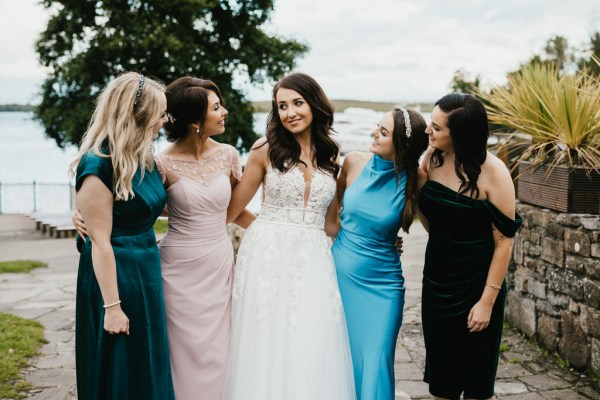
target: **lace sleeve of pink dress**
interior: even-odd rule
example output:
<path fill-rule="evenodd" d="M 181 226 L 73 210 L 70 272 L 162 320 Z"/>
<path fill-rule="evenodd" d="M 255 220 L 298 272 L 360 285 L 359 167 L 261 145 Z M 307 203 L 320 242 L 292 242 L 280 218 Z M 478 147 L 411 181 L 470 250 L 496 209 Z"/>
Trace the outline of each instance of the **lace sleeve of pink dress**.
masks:
<path fill-rule="evenodd" d="M 238 151 L 232 146 L 230 146 L 229 150 L 230 154 L 231 170 L 231 174 L 235 179 L 240 180 L 242 175 L 242 168 L 240 159 Z"/>

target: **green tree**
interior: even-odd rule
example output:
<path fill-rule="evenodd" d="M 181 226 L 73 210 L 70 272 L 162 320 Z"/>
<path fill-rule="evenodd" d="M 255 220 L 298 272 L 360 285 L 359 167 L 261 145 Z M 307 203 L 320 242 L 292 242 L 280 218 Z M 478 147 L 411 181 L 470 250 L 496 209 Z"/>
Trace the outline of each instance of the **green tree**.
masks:
<path fill-rule="evenodd" d="M 450 83 L 450 87 L 452 91 L 457 92 L 469 94 L 475 94 L 481 83 L 481 79 L 479 75 L 476 75 L 474 79 L 471 80 L 468 73 L 463 69 L 458 69 L 460 70 L 455 71 L 452 79 Z"/>
<path fill-rule="evenodd" d="M 596 32 L 590 37 L 590 42 L 586 50 L 587 53 L 586 56 L 580 57 L 578 61 L 578 67 L 582 70 L 586 69 L 592 75 L 598 77 L 600 76 L 600 66 L 590 58 L 594 56 L 600 60 L 600 32 Z"/>
<path fill-rule="evenodd" d="M 296 58 L 309 50 L 305 44 L 263 32 L 262 25 L 269 19 L 274 6 L 274 0 L 77 0 L 41 0 L 44 7 L 58 10 L 51 18 L 36 44 L 40 62 L 51 70 L 41 89 L 42 102 L 35 110 L 35 117 L 45 125 L 46 134 L 62 147 L 69 143 L 79 144 L 93 110 L 95 97 L 110 79 L 125 71 L 136 71 L 168 83 L 180 76 L 189 75 L 213 80 L 222 90 L 226 104 L 231 111 L 226 132 L 220 139 L 246 151 L 256 138 L 252 128 L 252 106 L 241 90 L 234 88 L 234 82 L 260 83 L 272 80 L 290 71 L 294 67 Z"/>

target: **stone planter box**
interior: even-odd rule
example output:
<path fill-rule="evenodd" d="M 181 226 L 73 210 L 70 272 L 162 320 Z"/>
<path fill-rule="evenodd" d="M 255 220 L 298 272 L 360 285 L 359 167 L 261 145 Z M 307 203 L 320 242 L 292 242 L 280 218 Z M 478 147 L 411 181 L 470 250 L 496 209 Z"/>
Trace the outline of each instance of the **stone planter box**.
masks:
<path fill-rule="evenodd" d="M 546 165 L 534 166 L 529 162 L 521 161 L 519 165 L 519 175 L 517 187 L 517 197 L 520 201 L 561 212 L 577 213 L 600 214 L 600 173 L 577 167 L 572 168 L 563 166 L 557 166 L 551 169 Z"/>

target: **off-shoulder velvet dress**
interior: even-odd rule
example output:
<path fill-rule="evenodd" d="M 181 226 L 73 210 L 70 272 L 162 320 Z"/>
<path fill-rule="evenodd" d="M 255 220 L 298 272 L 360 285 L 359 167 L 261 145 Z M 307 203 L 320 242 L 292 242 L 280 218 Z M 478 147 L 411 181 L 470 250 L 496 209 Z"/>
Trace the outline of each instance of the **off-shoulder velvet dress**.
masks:
<path fill-rule="evenodd" d="M 467 398 L 488 398 L 493 396 L 503 323 L 504 308 L 507 286 L 503 283 L 494 305 L 489 326 L 481 332 L 470 333 L 467 328 L 467 320 L 470 310 L 479 300 L 483 292 L 495 247 L 492 231 L 494 225 L 505 237 L 513 237 L 523 220 L 518 216 L 506 216 L 488 200 L 476 200 L 456 192 L 438 182 L 429 180 L 422 189 L 419 202 L 420 209 L 429 222 L 429 238 L 426 250 L 422 294 L 422 318 L 426 352 L 425 381 L 429 383 L 429 391 L 435 396 L 447 398 L 458 398 L 463 391 Z"/>

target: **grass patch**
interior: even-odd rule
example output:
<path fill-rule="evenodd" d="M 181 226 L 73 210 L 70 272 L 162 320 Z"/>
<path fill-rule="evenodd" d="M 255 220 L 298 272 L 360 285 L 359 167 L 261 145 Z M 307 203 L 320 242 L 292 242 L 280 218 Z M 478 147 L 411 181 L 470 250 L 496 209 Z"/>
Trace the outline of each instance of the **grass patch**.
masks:
<path fill-rule="evenodd" d="M 155 222 L 154 227 L 155 234 L 161 234 L 166 233 L 168 226 L 168 219 L 164 218 L 160 218 Z"/>
<path fill-rule="evenodd" d="M 501 344 L 499 348 L 499 352 L 501 353 L 506 351 L 510 349 L 510 346 L 509 346 L 505 344 Z"/>
<path fill-rule="evenodd" d="M 30 358 L 38 354 L 38 347 L 47 342 L 43 334 L 43 325 L 36 321 L 25 319 L 9 314 L 0 313 L 0 398 L 20 399 L 26 397 L 25 391 L 29 390 L 31 386 L 21 375 L 21 370 L 28 366 Z"/>
<path fill-rule="evenodd" d="M 511 330 L 512 328 L 511 324 L 506 320 L 504 320 L 503 325 L 503 330 Z"/>
<path fill-rule="evenodd" d="M 29 272 L 36 268 L 42 267 L 46 267 L 47 263 L 42 262 L 33 260 L 13 260 L 9 261 L 4 261 L 0 262 L 0 273 L 12 273 Z"/>

